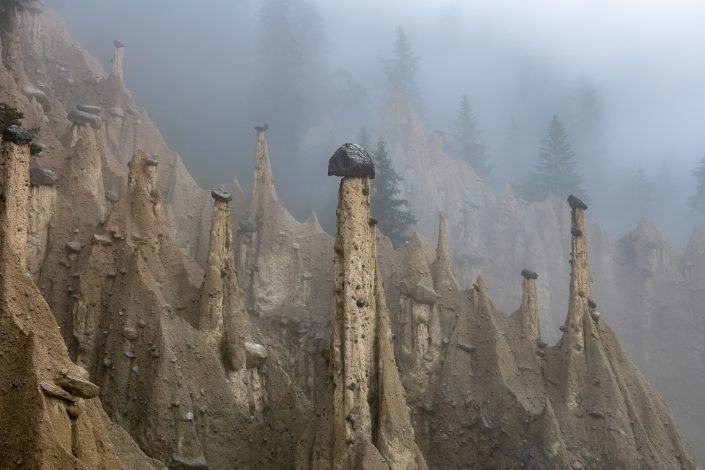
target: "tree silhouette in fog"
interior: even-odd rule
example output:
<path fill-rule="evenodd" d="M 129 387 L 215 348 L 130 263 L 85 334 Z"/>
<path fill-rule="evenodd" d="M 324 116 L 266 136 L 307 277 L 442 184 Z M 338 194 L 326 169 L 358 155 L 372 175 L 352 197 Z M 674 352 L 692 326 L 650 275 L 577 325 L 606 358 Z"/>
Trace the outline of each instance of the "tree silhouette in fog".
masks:
<path fill-rule="evenodd" d="M 543 145 L 539 153 L 534 173 L 527 178 L 519 182 L 516 187 L 517 193 L 529 202 L 544 200 L 551 194 L 563 199 L 572 193 L 586 200 L 588 198 L 583 187 L 584 179 L 582 175 L 577 173 L 575 155 L 572 150 L 564 127 L 554 114 L 548 129 L 548 137 L 542 141 Z"/>
<path fill-rule="evenodd" d="M 468 162 L 479 176 L 485 178 L 490 175 L 491 168 L 488 162 L 487 146 L 483 143 L 478 126 L 478 122 L 467 95 L 462 95 L 460 103 L 453 124 L 451 136 L 452 140 L 452 149 L 455 155 Z"/>
<path fill-rule="evenodd" d="M 401 191 L 399 187 L 403 179 L 392 167 L 385 141 L 379 140 L 375 150 L 371 155 L 375 164 L 375 179 L 372 186 L 372 215 L 377 218 L 380 231 L 390 238 L 395 247 L 405 241 L 411 228 L 416 223 L 416 219 L 408 209 L 408 201 L 398 196 Z"/>
<path fill-rule="evenodd" d="M 418 68 L 417 64 L 418 58 L 413 52 L 409 41 L 403 28 L 399 26 L 393 48 L 393 57 L 385 63 L 385 70 L 387 77 L 387 85 L 390 90 L 398 89 L 404 94 L 406 98 L 412 101 L 416 101 L 418 97 L 418 93 L 415 79 Z"/>
<path fill-rule="evenodd" d="M 697 166 L 691 171 L 696 180 L 696 193 L 690 197 L 688 203 L 692 214 L 697 217 L 697 223 L 701 224 L 705 223 L 705 157 L 699 161 Z"/>

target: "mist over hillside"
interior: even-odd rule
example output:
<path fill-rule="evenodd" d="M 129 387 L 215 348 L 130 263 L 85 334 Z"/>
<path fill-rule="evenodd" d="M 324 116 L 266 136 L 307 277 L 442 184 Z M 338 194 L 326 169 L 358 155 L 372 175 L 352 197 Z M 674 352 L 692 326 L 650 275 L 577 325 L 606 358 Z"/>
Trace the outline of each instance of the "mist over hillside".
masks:
<path fill-rule="evenodd" d="M 448 134 L 462 94 L 468 94 L 489 152 L 493 184 L 511 183 L 531 172 L 551 117 L 556 114 L 564 124 L 595 211 L 592 215 L 619 236 L 635 226 L 641 216 L 655 220 L 675 243 L 682 247 L 692 227 L 703 223 L 689 216 L 687 199 L 694 191 L 693 167 L 705 154 L 705 140 L 699 127 L 705 113 L 705 94 L 698 85 L 705 79 L 705 58 L 692 46 L 705 40 L 701 25 L 705 17 L 705 8 L 693 2 L 530 2 L 508 1 L 452 2 L 317 2 L 312 0 L 209 2 L 207 7 L 192 2 L 51 0 L 90 51 L 108 63 L 111 40 L 118 37 L 127 44 L 126 81 L 153 115 L 171 145 L 180 152 L 191 171 L 204 186 L 220 183 L 231 173 L 245 180 L 250 173 L 251 144 L 247 137 L 255 123 L 269 122 L 275 174 L 286 205 L 301 219 L 313 210 L 325 213 L 335 192 L 324 175 L 324 159 L 336 141 L 354 140 L 361 126 L 375 133 L 386 94 L 385 61 L 391 58 L 397 27 L 403 26 L 417 60 L 418 108 L 429 126 Z M 323 216 L 324 226 L 330 231 L 332 220 Z"/>

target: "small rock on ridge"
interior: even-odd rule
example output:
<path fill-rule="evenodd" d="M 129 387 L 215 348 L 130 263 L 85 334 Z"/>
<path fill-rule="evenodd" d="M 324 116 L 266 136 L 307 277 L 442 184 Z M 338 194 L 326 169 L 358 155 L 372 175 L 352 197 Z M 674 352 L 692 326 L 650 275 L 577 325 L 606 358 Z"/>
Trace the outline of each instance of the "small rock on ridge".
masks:
<path fill-rule="evenodd" d="M 72 109 L 69 113 L 67 117 L 69 121 L 77 125 L 85 125 L 87 124 L 96 129 L 99 129 L 102 125 L 102 120 L 99 116 L 83 111 L 76 109 Z"/>
<path fill-rule="evenodd" d="M 538 278 L 538 274 L 535 272 L 527 269 L 523 269 L 521 272 L 522 277 L 524 277 L 526 279 L 534 279 L 534 280 Z"/>
<path fill-rule="evenodd" d="M 211 190 L 211 195 L 214 200 L 222 202 L 228 202 L 232 201 L 233 197 L 232 194 L 225 190 L 221 188 L 216 188 Z"/>
<path fill-rule="evenodd" d="M 328 176 L 353 177 L 363 177 L 375 178 L 375 173 L 374 164 L 368 152 L 359 145 L 351 143 L 346 143 L 337 149 L 329 161 L 328 166 Z"/>
<path fill-rule="evenodd" d="M 268 130 L 268 123 L 267 125 L 266 123 L 261 125 L 255 126 L 255 130 L 259 133 L 260 132 L 264 132 Z"/>
<path fill-rule="evenodd" d="M 246 368 L 257 368 L 261 366 L 267 361 L 268 353 L 265 347 L 259 344 L 251 342 L 245 342 L 246 358 Z"/>
<path fill-rule="evenodd" d="M 2 136 L 3 140 L 9 141 L 19 145 L 28 145 L 32 141 L 33 137 L 32 133 L 26 129 L 20 126 L 15 125 L 11 125 L 2 130 Z"/>
<path fill-rule="evenodd" d="M 574 209 L 579 208 L 583 210 L 587 210 L 588 206 L 580 199 L 574 195 L 570 195 L 567 200 L 567 201 L 572 209 Z"/>
<path fill-rule="evenodd" d="M 55 380 L 56 384 L 73 395 L 86 399 L 90 399 L 98 396 L 100 390 L 98 386 L 86 380 L 67 374 Z"/>

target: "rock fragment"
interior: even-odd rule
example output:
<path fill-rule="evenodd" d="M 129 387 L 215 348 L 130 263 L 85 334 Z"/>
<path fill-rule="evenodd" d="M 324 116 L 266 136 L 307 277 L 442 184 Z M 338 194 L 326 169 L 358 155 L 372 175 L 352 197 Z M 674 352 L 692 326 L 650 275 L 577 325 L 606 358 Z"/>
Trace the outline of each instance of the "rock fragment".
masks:
<path fill-rule="evenodd" d="M 59 179 L 56 173 L 51 170 L 37 167 L 30 167 L 30 186 L 55 186 Z"/>
<path fill-rule="evenodd" d="M 250 342 L 245 342 L 246 360 L 246 368 L 257 368 L 265 364 L 268 357 L 268 352 L 264 346 L 256 343 Z"/>
<path fill-rule="evenodd" d="M 102 120 L 99 116 L 76 109 L 72 109 L 69 113 L 67 117 L 69 121 L 76 125 L 80 126 L 85 125 L 89 125 L 95 129 L 99 129 L 102 125 Z"/>
<path fill-rule="evenodd" d="M 100 390 L 98 386 L 89 381 L 69 374 L 65 374 L 56 380 L 55 383 L 68 392 L 76 396 L 86 399 L 94 398 L 98 395 Z"/>

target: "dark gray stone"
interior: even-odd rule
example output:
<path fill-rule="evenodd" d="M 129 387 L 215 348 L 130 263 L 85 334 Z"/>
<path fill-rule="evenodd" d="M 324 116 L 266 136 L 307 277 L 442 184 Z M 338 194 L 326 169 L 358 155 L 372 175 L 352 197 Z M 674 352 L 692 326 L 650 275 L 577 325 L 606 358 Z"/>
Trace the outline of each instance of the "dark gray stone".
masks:
<path fill-rule="evenodd" d="M 58 181 L 58 177 L 55 172 L 50 170 L 36 167 L 30 167 L 30 186 L 54 186 Z"/>
<path fill-rule="evenodd" d="M 32 133 L 26 129 L 22 127 L 15 125 L 11 125 L 2 130 L 2 136 L 3 140 L 12 142 L 19 145 L 28 145 L 32 141 L 33 137 Z"/>
<path fill-rule="evenodd" d="M 170 470 L 208 470 L 209 468 L 208 464 L 205 457 L 201 456 L 194 458 L 188 458 L 181 456 L 177 454 L 172 454 L 172 461 L 170 467 L 169 465 Z"/>
<path fill-rule="evenodd" d="M 574 209 L 578 208 L 583 210 L 587 210 L 588 206 L 580 199 L 574 195 L 570 195 L 567 200 L 567 201 L 572 209 Z"/>
<path fill-rule="evenodd" d="M 45 112 L 51 111 L 51 105 L 49 100 L 47 96 L 43 91 L 36 87 L 29 85 L 22 88 L 22 93 L 29 97 L 35 98 L 40 104 Z"/>
<path fill-rule="evenodd" d="M 211 190 L 211 195 L 214 200 L 222 202 L 228 202 L 232 201 L 233 197 L 232 194 L 225 190 L 221 188 L 216 188 Z"/>
<path fill-rule="evenodd" d="M 148 158 L 146 161 L 147 166 L 153 166 L 155 167 L 159 165 L 158 161 L 152 158 Z"/>
<path fill-rule="evenodd" d="M 264 123 L 266 124 L 255 126 L 255 130 L 259 133 L 264 132 L 268 130 L 268 124 Z"/>
<path fill-rule="evenodd" d="M 588 299 L 588 307 L 591 309 L 595 309 L 597 307 L 595 302 L 591 299 Z"/>
<path fill-rule="evenodd" d="M 538 274 L 535 272 L 527 269 L 523 269 L 521 272 L 522 277 L 524 277 L 526 279 L 534 279 L 534 280 L 538 278 Z"/>
<path fill-rule="evenodd" d="M 48 382 L 43 382 L 39 384 L 42 390 L 45 395 L 50 397 L 59 399 L 71 403 L 75 403 L 78 399 L 74 396 L 62 389 Z"/>
<path fill-rule="evenodd" d="M 575 237 L 581 237 L 582 235 L 582 234 L 581 230 L 575 227 L 572 227 L 571 230 L 571 235 Z"/>
<path fill-rule="evenodd" d="M 590 313 L 590 314 L 592 318 L 595 322 L 599 322 L 600 318 L 600 314 L 599 312 L 595 310 L 591 310 Z"/>
<path fill-rule="evenodd" d="M 57 385 L 73 395 L 86 399 L 90 399 L 98 396 L 100 390 L 98 386 L 87 380 L 67 374 L 66 374 L 55 381 Z"/>
<path fill-rule="evenodd" d="M 118 202 L 119 200 L 119 196 L 116 192 L 112 190 L 108 190 L 105 194 L 106 200 L 107 200 L 112 203 Z"/>
<path fill-rule="evenodd" d="M 368 152 L 359 145 L 350 143 L 346 143 L 335 151 L 328 164 L 328 176 L 352 177 L 375 178 L 375 173 L 374 164 Z"/>
<path fill-rule="evenodd" d="M 99 116 L 76 109 L 70 111 L 67 117 L 69 121 L 76 125 L 89 125 L 95 129 L 99 129 L 102 125 L 102 120 Z"/>
<path fill-rule="evenodd" d="M 102 106 L 84 104 L 80 104 L 76 106 L 77 110 L 88 113 L 94 115 L 99 116 L 102 114 L 103 110 Z"/>
<path fill-rule="evenodd" d="M 75 253 L 79 253 L 82 249 L 82 244 L 78 241 L 71 241 L 65 244 L 68 251 Z"/>

